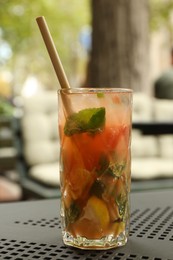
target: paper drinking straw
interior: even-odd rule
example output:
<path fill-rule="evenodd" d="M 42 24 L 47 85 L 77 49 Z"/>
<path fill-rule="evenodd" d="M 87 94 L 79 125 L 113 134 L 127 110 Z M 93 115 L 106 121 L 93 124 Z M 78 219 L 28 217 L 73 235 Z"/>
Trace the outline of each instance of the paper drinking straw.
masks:
<path fill-rule="evenodd" d="M 60 59 L 54 43 L 49 30 L 48 26 L 44 17 L 42 16 L 38 17 L 37 16 L 36 20 L 43 38 L 45 44 L 54 68 L 56 74 L 60 84 L 61 88 L 70 88 L 70 85 L 68 81 L 64 70 Z M 73 113 L 69 99 L 65 96 L 63 94 L 61 95 L 65 109 L 66 114 L 68 117 L 68 115 Z"/>
<path fill-rule="evenodd" d="M 39 16 L 41 17 L 37 17 L 36 20 L 43 38 L 45 44 L 51 60 L 56 74 L 58 78 L 61 88 L 70 88 L 70 86 L 65 73 L 60 59 L 54 43 L 49 30 L 48 26 L 44 17 L 45 16 Z"/>

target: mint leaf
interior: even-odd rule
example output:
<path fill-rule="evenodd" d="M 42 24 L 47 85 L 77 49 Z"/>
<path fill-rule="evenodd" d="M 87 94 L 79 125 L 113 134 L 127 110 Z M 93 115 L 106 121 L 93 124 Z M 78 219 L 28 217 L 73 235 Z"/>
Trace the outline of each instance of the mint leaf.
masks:
<path fill-rule="evenodd" d="M 91 195 L 94 195 L 98 197 L 98 198 L 102 198 L 102 194 L 104 193 L 105 189 L 105 184 L 100 180 L 95 180 L 95 181 L 91 187 L 90 192 Z"/>
<path fill-rule="evenodd" d="M 100 158 L 99 159 L 99 165 L 97 169 L 96 170 L 98 176 L 100 176 L 105 173 L 105 172 L 108 168 L 110 163 L 109 160 L 108 156 L 104 154 L 101 154 Z"/>
<path fill-rule="evenodd" d="M 109 177 L 120 178 L 123 173 L 126 166 L 126 164 L 122 162 L 123 163 L 114 163 L 110 162 L 108 156 L 104 154 L 101 154 L 100 158 L 99 159 L 99 165 L 97 169 L 96 170 L 98 176 L 100 176 L 104 174 L 105 176 L 105 174 L 111 176 Z"/>
<path fill-rule="evenodd" d="M 119 194 L 119 195 L 116 200 L 116 204 L 117 202 L 119 213 L 122 220 L 125 216 L 127 205 L 127 199 L 126 194 Z"/>
<path fill-rule="evenodd" d="M 103 98 L 104 97 L 104 93 L 97 93 L 97 97 L 99 98 Z"/>
<path fill-rule="evenodd" d="M 111 164 L 107 170 L 107 173 L 111 174 L 113 176 L 118 178 L 121 177 L 122 174 L 125 168 L 125 164 L 121 163 L 123 164 L 119 164 L 118 163 L 114 164 Z"/>
<path fill-rule="evenodd" d="M 65 209 L 65 222 L 67 226 L 71 223 L 74 223 L 78 218 L 80 214 L 80 209 L 78 205 L 74 202 L 72 202 L 72 203 L 68 209 Z"/>
<path fill-rule="evenodd" d="M 99 107 L 101 108 L 92 108 L 84 109 L 76 113 L 74 113 L 68 117 L 67 118 L 64 129 L 64 134 L 68 136 L 70 136 L 74 134 L 83 133 L 85 132 L 94 133 L 101 130 L 104 126 L 105 122 L 105 108 L 103 107 Z"/>

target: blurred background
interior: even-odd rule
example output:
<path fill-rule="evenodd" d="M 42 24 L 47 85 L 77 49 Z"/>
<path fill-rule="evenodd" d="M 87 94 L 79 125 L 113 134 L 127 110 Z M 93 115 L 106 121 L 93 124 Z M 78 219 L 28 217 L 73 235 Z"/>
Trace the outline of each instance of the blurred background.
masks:
<path fill-rule="evenodd" d="M 39 16 L 45 16 L 47 22 L 70 83 L 72 87 L 99 87 L 104 86 L 126 88 L 132 88 L 134 92 L 132 146 L 132 192 L 137 191 L 172 188 L 173 184 L 173 51 L 173 2 L 169 0 L 131 0 L 113 1 L 76 0 L 72 5 L 70 0 L 49 1 L 43 0 L 38 1 L 15 0 L 11 1 L 1 0 L 0 5 L 0 202 L 28 200 L 42 198 L 60 197 L 58 172 L 59 164 L 59 145 L 57 125 L 57 91 L 59 84 L 55 74 L 35 20 Z"/>

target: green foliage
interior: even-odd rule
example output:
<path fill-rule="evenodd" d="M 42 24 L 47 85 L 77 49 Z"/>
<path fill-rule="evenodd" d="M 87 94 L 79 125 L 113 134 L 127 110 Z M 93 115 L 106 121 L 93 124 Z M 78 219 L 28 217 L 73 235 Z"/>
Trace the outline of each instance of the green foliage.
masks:
<path fill-rule="evenodd" d="M 12 115 L 13 111 L 13 106 L 6 100 L 0 97 L 0 116 L 3 115 L 7 116 Z"/>
<path fill-rule="evenodd" d="M 171 21 L 171 16 L 173 13 L 173 1 L 171 0 L 150 0 L 150 16 L 151 30 L 157 30 L 161 27 L 165 26 L 166 27 L 170 30 L 172 26 L 172 31 L 173 29 L 173 25 Z"/>
<path fill-rule="evenodd" d="M 39 16 L 45 16 L 47 22 L 51 33 L 60 56 L 66 70 L 67 71 L 71 69 L 70 66 L 72 67 L 70 63 L 73 58 L 76 44 L 78 40 L 79 33 L 83 25 L 89 24 L 90 20 L 89 4 L 88 0 L 76 0 L 72 2 L 71 0 L 41 0 L 37 1 L 33 0 L 15 0 L 11 1 L 7 0 L 0 0 L 0 37 L 10 45 L 13 54 L 11 59 L 9 65 L 16 69 L 16 66 L 26 66 L 23 70 L 26 74 L 44 71 L 48 71 L 53 70 L 39 30 L 35 18 Z"/>
<path fill-rule="evenodd" d="M 7 40 L 15 51 L 21 50 L 21 48 L 26 48 L 27 42 L 36 37 L 36 33 L 38 33 L 36 24 L 35 19 L 37 16 L 44 15 L 51 29 L 54 39 L 61 41 L 67 32 L 71 31 L 76 38 L 82 25 L 88 23 L 89 17 L 87 2 L 83 1 L 77 0 L 72 4 L 70 0 L 58 0 L 60 1 L 52 0 L 49 1 L 45 0 L 36 1 L 34 0 L 26 1 L 28 0 L 14 0 L 16 1 L 0 0 L 0 19 L 1 21 L 0 26 L 2 30 L 3 34 L 3 38 Z"/>

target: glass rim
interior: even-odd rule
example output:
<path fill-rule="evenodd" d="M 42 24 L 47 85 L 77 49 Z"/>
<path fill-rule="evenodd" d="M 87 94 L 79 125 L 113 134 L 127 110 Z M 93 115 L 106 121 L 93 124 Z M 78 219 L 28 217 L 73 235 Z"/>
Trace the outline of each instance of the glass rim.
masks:
<path fill-rule="evenodd" d="M 68 94 L 73 93 L 71 94 L 84 93 L 93 93 L 104 92 L 111 93 L 109 92 L 118 93 L 133 93 L 133 90 L 129 88 L 130 89 L 126 88 L 122 88 L 108 87 L 107 88 L 105 87 L 93 88 L 95 87 L 80 87 L 78 88 L 64 88 L 58 89 L 58 93 L 64 93 Z"/>

